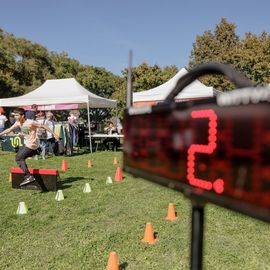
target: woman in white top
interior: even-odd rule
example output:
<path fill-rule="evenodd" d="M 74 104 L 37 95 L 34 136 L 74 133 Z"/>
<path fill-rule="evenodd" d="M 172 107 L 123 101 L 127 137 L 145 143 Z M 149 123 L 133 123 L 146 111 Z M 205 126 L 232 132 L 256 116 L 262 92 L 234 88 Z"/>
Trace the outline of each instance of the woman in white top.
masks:
<path fill-rule="evenodd" d="M 54 134 L 55 128 L 55 124 L 54 117 L 53 113 L 49 111 L 49 112 L 46 113 L 46 119 L 44 124 L 53 132 L 48 132 L 47 130 L 47 137 L 46 154 L 49 153 L 47 152 L 54 153 L 55 139 Z"/>

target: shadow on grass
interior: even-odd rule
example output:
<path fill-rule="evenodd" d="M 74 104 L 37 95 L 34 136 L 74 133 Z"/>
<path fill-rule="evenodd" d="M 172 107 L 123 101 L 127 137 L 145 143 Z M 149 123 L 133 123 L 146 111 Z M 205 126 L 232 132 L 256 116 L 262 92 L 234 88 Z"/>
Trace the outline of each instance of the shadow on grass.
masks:
<path fill-rule="evenodd" d="M 66 179 L 62 180 L 59 182 L 61 189 L 66 189 L 71 187 L 73 185 L 68 185 L 68 184 L 79 180 L 86 179 L 83 177 L 71 177 L 67 178 L 64 178 Z"/>
<path fill-rule="evenodd" d="M 119 265 L 119 270 L 125 270 L 127 268 L 128 264 L 129 263 L 125 262 Z"/>
<path fill-rule="evenodd" d="M 72 156 L 79 156 L 91 153 L 89 149 L 85 149 L 81 148 L 78 152 L 78 150 L 74 150 Z"/>
<path fill-rule="evenodd" d="M 71 187 L 73 185 L 61 185 L 59 189 L 62 189 L 63 190 Z"/>
<path fill-rule="evenodd" d="M 66 189 L 71 187 L 73 185 L 69 185 L 67 184 L 72 183 L 76 181 L 83 180 L 87 180 L 94 181 L 94 178 L 77 177 L 76 177 L 68 177 L 70 178 L 65 178 L 62 180 L 60 180 L 58 184 L 59 184 L 58 188 L 61 189 Z"/>

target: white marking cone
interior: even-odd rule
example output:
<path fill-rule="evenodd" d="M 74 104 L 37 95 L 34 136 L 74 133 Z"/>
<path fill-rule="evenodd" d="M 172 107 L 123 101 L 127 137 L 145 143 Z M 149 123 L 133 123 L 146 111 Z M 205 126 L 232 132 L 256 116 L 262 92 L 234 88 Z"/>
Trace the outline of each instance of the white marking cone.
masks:
<path fill-rule="evenodd" d="M 25 202 L 19 202 L 18 208 L 17 209 L 17 213 L 18 215 L 27 214 L 28 210 L 26 205 Z"/>
<path fill-rule="evenodd" d="M 83 193 L 90 193 L 91 192 L 91 188 L 89 183 L 86 183 L 84 186 Z"/>
<path fill-rule="evenodd" d="M 64 198 L 63 191 L 62 190 L 58 190 L 56 194 L 55 200 L 57 201 L 61 201 L 65 199 Z"/>
<path fill-rule="evenodd" d="M 112 179 L 109 175 L 106 180 L 106 184 L 112 184 L 113 182 L 112 183 Z"/>

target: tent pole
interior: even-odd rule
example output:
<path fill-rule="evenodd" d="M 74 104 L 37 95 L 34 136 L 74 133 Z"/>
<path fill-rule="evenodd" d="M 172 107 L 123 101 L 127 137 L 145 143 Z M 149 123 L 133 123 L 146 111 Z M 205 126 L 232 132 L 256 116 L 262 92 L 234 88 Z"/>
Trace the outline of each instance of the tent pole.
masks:
<path fill-rule="evenodd" d="M 88 121 L 88 125 L 89 139 L 89 148 L 91 153 L 92 153 L 92 149 L 91 136 L 91 127 L 90 116 L 89 101 L 87 103 L 87 109 Z"/>

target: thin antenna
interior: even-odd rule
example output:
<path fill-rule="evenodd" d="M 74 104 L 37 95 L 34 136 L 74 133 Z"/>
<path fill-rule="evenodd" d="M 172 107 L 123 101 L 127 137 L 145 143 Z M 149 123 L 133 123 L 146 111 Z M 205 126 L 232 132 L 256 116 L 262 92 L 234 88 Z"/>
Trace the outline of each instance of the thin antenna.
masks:
<path fill-rule="evenodd" d="M 128 108 L 132 106 L 133 100 L 132 95 L 133 97 L 132 88 L 132 50 L 130 50 L 129 53 L 129 58 L 127 79 L 127 83 L 126 98 L 126 108 Z"/>

